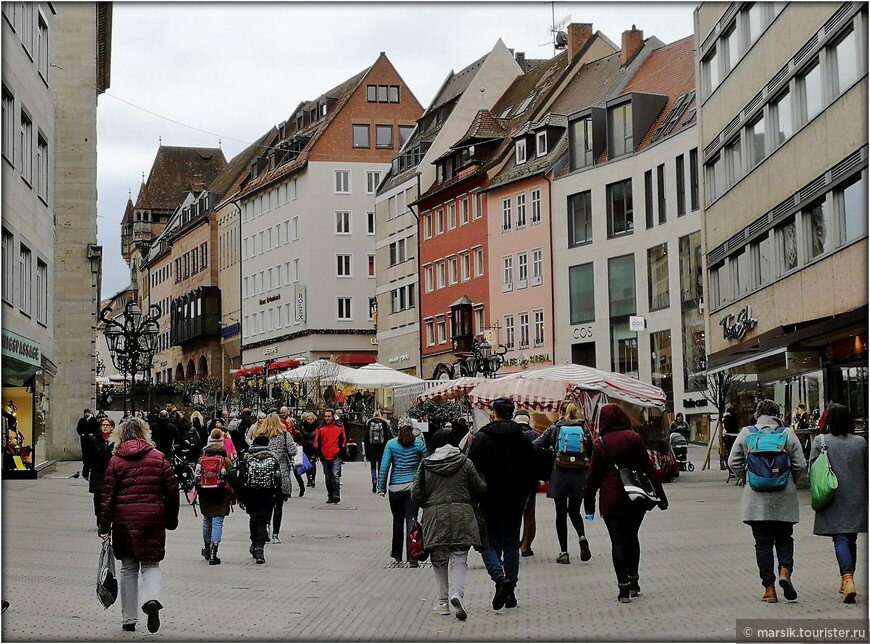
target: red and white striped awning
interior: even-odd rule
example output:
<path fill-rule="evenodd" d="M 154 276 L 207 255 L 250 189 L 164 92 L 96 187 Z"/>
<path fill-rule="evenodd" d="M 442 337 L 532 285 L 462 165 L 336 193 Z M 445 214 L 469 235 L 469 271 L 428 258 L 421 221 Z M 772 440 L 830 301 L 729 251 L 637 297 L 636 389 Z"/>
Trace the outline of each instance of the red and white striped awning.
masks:
<path fill-rule="evenodd" d="M 431 400 L 435 402 L 442 402 L 456 398 L 465 392 L 474 388 L 483 383 L 488 382 L 488 379 L 475 377 L 461 377 L 454 380 L 448 380 L 438 384 L 428 389 L 417 397 L 418 402 Z"/>
<path fill-rule="evenodd" d="M 478 406 L 488 405 L 498 397 L 509 397 L 518 405 L 536 409 L 557 409 L 559 402 L 565 398 L 566 394 L 574 390 L 592 393 L 601 393 L 609 398 L 647 407 L 663 407 L 666 403 L 666 397 L 663 391 L 659 388 L 622 374 L 603 371 L 579 365 L 567 364 L 535 370 L 523 371 L 481 384 L 468 394 L 470 402 Z"/>

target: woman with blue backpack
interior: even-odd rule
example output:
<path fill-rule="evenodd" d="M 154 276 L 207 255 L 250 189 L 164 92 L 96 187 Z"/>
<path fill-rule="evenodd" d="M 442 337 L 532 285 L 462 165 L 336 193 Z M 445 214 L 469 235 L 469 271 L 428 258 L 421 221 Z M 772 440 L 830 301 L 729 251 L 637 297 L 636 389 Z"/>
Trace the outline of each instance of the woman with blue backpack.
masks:
<path fill-rule="evenodd" d="M 796 482 L 807 466 L 800 442 L 794 431 L 785 428 L 780 418 L 780 407 L 774 400 L 762 400 L 757 404 L 755 412 L 756 424 L 743 428 L 736 438 L 728 459 L 728 465 L 738 479 L 745 481 L 741 508 L 743 522 L 750 526 L 755 542 L 756 561 L 765 591 L 761 599 L 771 604 L 778 601 L 776 590 L 777 574 L 774 561 L 774 549 L 779 566 L 779 583 L 787 600 L 794 600 L 797 596 L 791 578 L 794 567 L 793 525 L 799 522 L 799 506 Z"/>
<path fill-rule="evenodd" d="M 563 401 L 560 407 L 560 419 L 534 440 L 533 445 L 537 448 L 549 449 L 556 453 L 547 496 L 554 500 L 556 515 L 556 530 L 561 552 L 555 560 L 560 564 L 569 564 L 567 521 L 569 517 L 579 539 L 581 561 L 586 562 L 592 557 L 586 536 L 580 509 L 584 494 L 585 481 L 592 443 L 590 433 L 583 427 L 581 411 L 575 402 Z"/>

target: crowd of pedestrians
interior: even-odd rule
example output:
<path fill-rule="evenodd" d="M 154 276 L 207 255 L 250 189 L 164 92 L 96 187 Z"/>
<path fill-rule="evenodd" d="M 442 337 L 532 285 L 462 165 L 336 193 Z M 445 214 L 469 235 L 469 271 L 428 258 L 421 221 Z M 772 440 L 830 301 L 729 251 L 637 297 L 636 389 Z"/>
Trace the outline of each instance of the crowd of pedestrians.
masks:
<path fill-rule="evenodd" d="M 628 603 L 640 595 L 641 529 L 647 511 L 668 509 L 668 501 L 642 439 L 622 406 L 612 403 L 601 406 L 594 437 L 576 403 L 565 400 L 552 427 L 532 426 L 530 412 L 516 409 L 511 399 L 501 398 L 491 403 L 490 422 L 476 430 L 460 418 L 423 438 L 412 423 L 393 424 L 378 412 L 364 425 L 362 440 L 371 474 L 372 492 L 388 498 L 392 524 L 389 555 L 397 562 L 416 568 L 421 557 L 413 551 L 412 532 L 422 509 L 422 543 L 433 567 L 437 600 L 432 611 L 465 621 L 470 613 L 464 597 L 469 552 L 478 551 L 494 587 L 491 603 L 493 610 L 517 608 L 521 557 L 534 557 L 535 503 L 540 479 L 549 479 L 548 497 L 554 500 L 558 564 L 569 564 L 568 520 L 575 531 L 581 563 L 593 558 L 583 521 L 594 522 L 597 510 L 607 529 L 619 603 Z M 134 631 L 142 608 L 150 632 L 160 629 L 160 561 L 164 558 L 166 533 L 179 525 L 179 467 L 191 467 L 202 521 L 202 557 L 212 566 L 222 564 L 218 554 L 226 520 L 235 505 L 248 515 L 250 553 L 256 564 L 264 564 L 266 544 L 280 544 L 285 503 L 292 497 L 295 478 L 300 496 L 316 485 L 316 462 L 322 467 L 327 504 L 341 504 L 341 472 L 350 438 L 339 414 L 327 408 L 321 420 L 308 411 L 296 421 L 287 408 L 254 414 L 246 407 L 233 419 L 226 411 L 207 421 L 196 413 L 187 419 L 171 404 L 153 414 L 150 422 L 131 417 L 119 424 L 86 410 L 76 429 L 83 441 L 83 475 L 88 478 L 100 539 L 112 541 L 115 557 L 121 561 L 120 588 L 123 630 Z M 784 428 L 777 403 L 767 400 L 758 403 L 753 424 L 740 430 L 727 461 L 730 469 L 744 482 L 740 517 L 750 527 L 765 602 L 778 602 L 777 584 L 786 600 L 796 600 L 794 526 L 800 519 L 796 482 L 809 466 L 794 431 Z M 832 538 L 843 602 L 855 602 L 856 535 L 867 531 L 867 442 L 854 434 L 854 424 L 845 406 L 833 405 L 826 410 L 825 433 L 813 441 L 809 462 L 826 453 L 840 484 L 833 502 L 815 512 L 814 534 Z M 629 496 L 622 476 L 626 469 L 650 480 L 652 502 L 639 503 Z M 763 458 L 767 444 L 778 445 L 774 456 Z"/>

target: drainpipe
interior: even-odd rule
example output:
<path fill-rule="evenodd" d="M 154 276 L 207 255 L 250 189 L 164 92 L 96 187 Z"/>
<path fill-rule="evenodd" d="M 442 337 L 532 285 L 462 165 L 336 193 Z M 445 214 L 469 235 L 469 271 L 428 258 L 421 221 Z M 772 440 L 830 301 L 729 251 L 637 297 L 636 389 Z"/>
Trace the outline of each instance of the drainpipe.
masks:
<path fill-rule="evenodd" d="M 549 259 L 550 269 L 551 313 L 552 343 L 553 354 L 552 359 L 552 364 L 556 365 L 556 353 L 555 330 L 556 326 L 555 313 L 555 279 L 553 266 L 554 262 L 554 252 L 555 244 L 553 232 L 552 180 L 549 176 L 549 173 L 544 173 L 544 177 L 548 184 L 548 198 L 549 220 L 548 224 L 550 228 L 550 261 Z"/>
<path fill-rule="evenodd" d="M 419 229 L 419 205 L 417 206 L 418 212 L 415 213 L 412 206 L 408 205 L 409 210 L 415 218 L 416 222 L 417 255 L 417 271 L 418 275 L 417 292 L 418 304 L 417 308 L 418 314 L 418 367 L 420 376 L 423 377 L 422 359 L 423 361 L 422 348 L 422 307 L 420 303 L 422 292 L 420 276 L 421 242 L 421 237 Z M 419 200 L 420 196 L 421 182 L 421 173 L 416 171 L 415 176 L 417 188 L 417 199 Z"/>

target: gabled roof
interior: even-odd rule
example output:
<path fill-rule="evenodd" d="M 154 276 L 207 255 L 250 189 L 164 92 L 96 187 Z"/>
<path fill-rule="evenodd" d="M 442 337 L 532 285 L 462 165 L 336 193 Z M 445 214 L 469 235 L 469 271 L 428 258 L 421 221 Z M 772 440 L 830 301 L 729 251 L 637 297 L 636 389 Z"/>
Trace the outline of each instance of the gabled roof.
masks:
<path fill-rule="evenodd" d="M 203 148 L 168 146 L 160 145 L 147 180 L 140 191 L 135 205 L 135 209 L 174 210 L 183 197 L 194 185 L 205 186 L 212 182 L 227 164 L 221 148 Z"/>
<path fill-rule="evenodd" d="M 264 153 L 269 147 L 269 139 L 274 137 L 278 130 L 273 127 L 256 141 L 234 157 L 209 186 L 209 191 L 218 194 L 220 200 L 235 193 L 243 182 L 249 170 L 251 162 L 259 155 Z"/>
<path fill-rule="evenodd" d="M 690 36 L 659 48 L 650 53 L 626 85 L 623 94 L 634 92 L 663 95 L 669 99 L 636 149 L 638 152 L 649 147 L 656 132 L 665 121 L 681 97 L 695 91 L 694 36 Z M 672 131 L 675 132 L 688 122 L 694 122 L 694 101 L 693 99 Z"/>
<path fill-rule="evenodd" d="M 468 87 L 477 72 L 485 61 L 489 54 L 488 53 L 456 73 L 451 71 L 440 90 L 424 113 L 423 116 L 435 111 L 452 100 L 461 96 Z"/>
<path fill-rule="evenodd" d="M 495 119 L 489 109 L 482 109 L 477 112 L 468 129 L 461 139 L 451 147 L 455 149 L 477 142 L 495 139 L 500 139 L 508 135 L 507 122 L 501 119 Z"/>
<path fill-rule="evenodd" d="M 240 197 L 252 193 L 262 187 L 291 174 L 304 166 L 307 162 L 308 152 L 322 133 L 326 130 L 334 118 L 361 83 L 372 67 L 370 66 L 333 88 L 314 100 L 301 103 L 293 113 L 294 114 L 304 105 L 308 103 L 315 103 L 323 99 L 327 99 L 335 101 L 334 107 L 329 108 L 325 117 L 301 128 L 297 128 L 295 121 L 288 120 L 288 131 L 281 141 L 289 141 L 296 137 L 303 137 L 308 139 L 304 149 L 295 159 L 269 170 L 264 171 L 242 189 Z M 277 138 L 273 145 L 280 142 Z"/>

